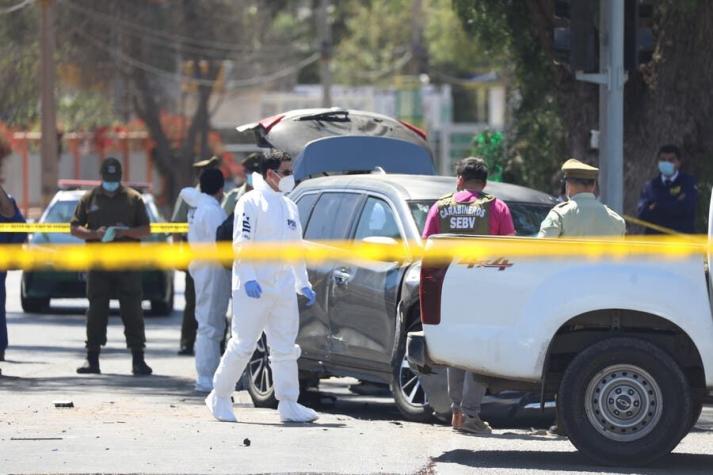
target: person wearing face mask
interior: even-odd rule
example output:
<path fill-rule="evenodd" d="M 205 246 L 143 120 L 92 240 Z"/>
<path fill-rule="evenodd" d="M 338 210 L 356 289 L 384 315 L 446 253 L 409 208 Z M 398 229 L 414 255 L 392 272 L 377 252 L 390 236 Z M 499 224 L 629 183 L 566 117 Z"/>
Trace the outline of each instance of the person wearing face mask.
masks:
<path fill-rule="evenodd" d="M 548 214 L 541 224 L 538 237 L 611 236 L 624 236 L 626 228 L 624 219 L 599 201 L 594 194 L 599 170 L 576 159 L 569 159 L 561 167 L 564 176 L 565 190 L 568 200 L 555 206 Z"/>
<path fill-rule="evenodd" d="M 697 203 L 697 193 L 695 179 L 691 176 L 680 171 L 681 163 L 681 156 L 679 148 L 674 145 L 664 145 L 659 150 L 657 157 L 659 174 L 647 183 L 642 191 L 638 205 L 638 214 L 639 219 L 682 233 L 694 233 L 695 212 Z M 657 230 L 645 228 L 645 234 L 659 234 Z"/>
<path fill-rule="evenodd" d="M 299 389 L 297 360 L 300 355 L 300 347 L 295 344 L 299 326 L 297 292 L 307 298 L 307 305 L 313 305 L 317 298 L 308 279 L 304 262 L 257 264 L 237 258 L 233 267 L 232 292 L 233 304 L 232 334 L 213 380 L 214 388 L 205 401 L 210 412 L 219 421 L 236 422 L 230 397 L 261 336 L 265 331 L 270 351 L 270 360 L 280 419 L 284 422 L 311 422 L 319 418 L 316 412 L 298 403 Z M 269 242 L 302 243 L 302 233 L 297 205 L 283 195 L 295 188 L 291 158 L 283 152 L 273 151 L 264 157 L 261 164 L 263 183 L 240 198 L 236 205 L 233 244 L 237 252 L 251 243 Z"/>
<path fill-rule="evenodd" d="M 99 362 L 100 348 L 106 344 L 110 297 L 118 294 L 121 316 L 124 324 L 127 347 L 132 351 L 132 374 L 137 375 L 151 375 L 153 370 L 144 361 L 145 335 L 143 314 L 141 306 L 142 296 L 141 274 L 137 271 L 118 271 L 90 270 L 87 275 L 87 297 L 89 301 L 86 328 L 86 363 L 76 370 L 81 374 L 97 374 L 101 372 Z M 70 223 L 72 235 L 94 245 L 106 241 L 137 242 L 150 234 L 150 223 L 144 202 L 138 192 L 121 184 L 122 171 L 121 162 L 110 156 L 101 163 L 102 184 L 90 190 L 80 199 Z"/>
<path fill-rule="evenodd" d="M 195 360 L 197 376 L 195 387 L 196 391 L 209 393 L 212 389 L 212 379 L 220 359 L 220 343 L 224 335 L 226 324 L 226 314 L 230 291 L 230 273 L 220 264 L 201 262 L 194 262 L 189 265 L 189 271 L 194 281 L 195 286 L 196 304 L 195 315 L 198 325 L 195 347 Z M 185 188 L 180 192 L 181 198 L 195 210 L 189 218 L 188 242 L 192 245 L 211 243 L 215 243 L 216 230 L 226 218 L 226 212 L 220 207 L 225 182 L 222 172 L 216 168 L 207 168 L 200 175 L 200 192 L 193 187 Z"/>

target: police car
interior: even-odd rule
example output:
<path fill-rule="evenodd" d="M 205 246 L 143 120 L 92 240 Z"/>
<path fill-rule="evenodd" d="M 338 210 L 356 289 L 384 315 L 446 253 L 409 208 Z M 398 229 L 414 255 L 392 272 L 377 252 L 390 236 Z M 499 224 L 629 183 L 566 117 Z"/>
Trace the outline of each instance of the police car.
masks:
<path fill-rule="evenodd" d="M 21 283 L 21 304 L 24 311 L 30 313 L 47 312 L 50 307 L 51 299 L 86 298 L 86 272 L 54 271 L 41 271 L 23 271 Z M 39 219 L 39 223 L 68 223 L 71 219 L 78 202 L 89 188 L 98 185 L 99 181 L 79 180 L 60 180 L 60 190 L 55 195 L 47 208 Z M 149 301 L 152 315 L 167 316 L 173 311 L 174 301 L 174 270 L 147 270 L 142 272 L 143 298 Z M 83 241 L 67 233 L 35 233 L 30 236 L 29 242 L 34 245 L 51 244 L 77 244 Z M 146 192 L 148 185 L 138 184 L 129 185 L 141 192 L 149 218 L 152 223 L 165 221 L 155 205 L 153 194 Z M 165 242 L 170 238 L 166 234 L 152 234 L 146 241 Z"/>

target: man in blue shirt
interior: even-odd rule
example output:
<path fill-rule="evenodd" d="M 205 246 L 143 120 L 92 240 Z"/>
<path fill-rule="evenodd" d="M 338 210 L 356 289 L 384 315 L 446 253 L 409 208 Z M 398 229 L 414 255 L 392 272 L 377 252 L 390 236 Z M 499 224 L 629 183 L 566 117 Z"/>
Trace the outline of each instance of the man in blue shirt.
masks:
<path fill-rule="evenodd" d="M 659 175 L 648 182 L 645 186 L 641 194 L 638 206 L 638 217 L 642 220 L 683 233 L 693 233 L 697 198 L 697 191 L 695 185 L 695 179 L 691 176 L 680 171 L 681 161 L 680 149 L 674 145 L 664 145 L 658 150 L 658 165 Z M 645 234 L 657 234 L 657 231 L 647 228 Z"/>
<path fill-rule="evenodd" d="M 15 222 L 21 223 L 25 221 L 14 200 L 6 192 L 0 185 L 0 223 Z M 8 340 L 5 308 L 6 296 L 5 282 L 7 273 L 3 270 L 0 274 L 0 361 L 4 361 L 5 351 L 8 345 Z M 21 243 L 26 240 L 26 233 L 4 233 L 0 232 L 0 244 L 8 244 Z"/>

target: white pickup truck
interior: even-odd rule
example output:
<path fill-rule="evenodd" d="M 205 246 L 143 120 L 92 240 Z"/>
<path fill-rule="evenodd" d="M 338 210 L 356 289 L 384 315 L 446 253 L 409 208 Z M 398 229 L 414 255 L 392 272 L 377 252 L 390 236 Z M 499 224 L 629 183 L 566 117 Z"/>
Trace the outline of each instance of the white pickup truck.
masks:
<path fill-rule="evenodd" d="M 478 262 L 455 258 L 449 266 L 422 266 L 420 293 L 423 330 L 409 334 L 407 348 L 410 364 L 424 372 L 434 366 L 452 366 L 468 370 L 495 389 L 540 390 L 544 402 L 556 395 L 559 421 L 576 448 L 600 464 L 645 465 L 673 450 L 694 425 L 713 388 L 713 320 L 705 255 L 701 254 L 673 260 L 647 256 L 592 261 L 585 258 L 505 257 Z M 454 237 L 434 236 L 427 245 L 438 245 L 438 241 Z"/>

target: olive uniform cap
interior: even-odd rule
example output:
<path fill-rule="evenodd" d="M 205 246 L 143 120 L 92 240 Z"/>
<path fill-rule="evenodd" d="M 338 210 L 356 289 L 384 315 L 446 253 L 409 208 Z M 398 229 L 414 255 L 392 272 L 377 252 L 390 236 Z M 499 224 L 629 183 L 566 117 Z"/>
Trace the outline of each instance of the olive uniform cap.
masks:
<path fill-rule="evenodd" d="M 103 180 L 109 182 L 116 182 L 121 181 L 122 173 L 122 169 L 121 162 L 117 159 L 113 157 L 107 157 L 102 163 L 100 169 L 100 173 Z"/>
<path fill-rule="evenodd" d="M 256 172 L 260 173 L 260 166 L 262 159 L 262 153 L 252 153 L 242 160 L 241 164 L 244 168 L 246 173 L 251 173 Z"/>
<path fill-rule="evenodd" d="M 221 158 L 217 156 L 214 156 L 209 159 L 203 160 L 193 163 L 193 168 L 199 169 L 219 166 L 221 163 Z"/>
<path fill-rule="evenodd" d="M 599 173 L 599 169 L 575 159 L 569 159 L 562 165 L 561 169 L 564 174 L 565 178 L 571 178 L 589 180 L 596 180 Z"/>

